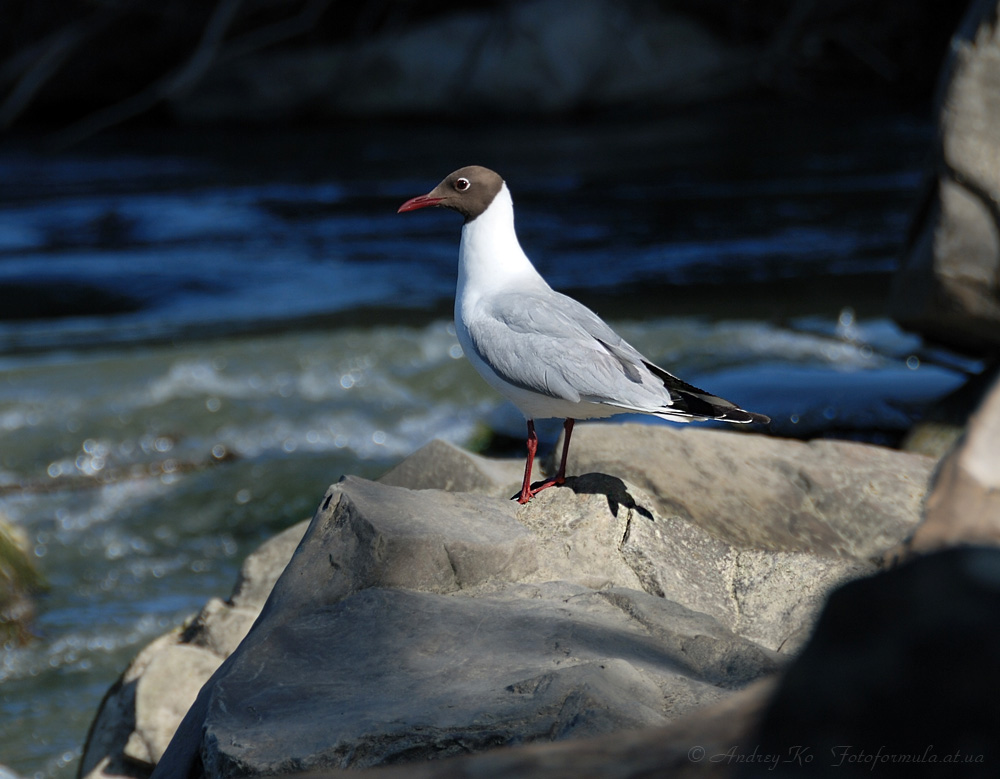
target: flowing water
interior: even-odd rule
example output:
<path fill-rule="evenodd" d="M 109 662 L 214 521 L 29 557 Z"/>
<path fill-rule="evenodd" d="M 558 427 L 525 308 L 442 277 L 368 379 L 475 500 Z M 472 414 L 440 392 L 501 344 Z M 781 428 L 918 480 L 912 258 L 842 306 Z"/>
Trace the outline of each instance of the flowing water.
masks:
<path fill-rule="evenodd" d="M 0 512 L 23 529 L 50 589 L 38 598 L 34 641 L 0 650 L 0 763 L 28 776 L 70 776 L 76 769 L 87 727 L 108 687 L 143 644 L 183 621 L 211 596 L 227 596 L 243 557 L 273 533 L 311 514 L 327 485 L 347 472 L 374 477 L 434 437 L 500 451 L 522 434 L 523 420 L 482 382 L 463 359 L 449 318 L 460 222 L 450 211 L 395 215 L 396 207 L 461 165 L 476 162 L 500 169 L 513 189 L 522 245 L 555 287 L 575 294 L 616 324 L 636 346 L 686 379 L 774 418 L 773 434 L 805 437 L 830 434 L 892 444 L 929 403 L 962 383 L 965 362 L 927 349 L 884 317 L 882 301 L 917 198 L 931 132 L 919 118 L 858 108 L 825 115 L 761 106 L 686 113 L 668 118 L 525 127 L 359 126 L 279 132 L 131 130 L 53 155 L 24 140 L 0 150 Z M 558 425 L 542 427 L 550 445 Z"/>

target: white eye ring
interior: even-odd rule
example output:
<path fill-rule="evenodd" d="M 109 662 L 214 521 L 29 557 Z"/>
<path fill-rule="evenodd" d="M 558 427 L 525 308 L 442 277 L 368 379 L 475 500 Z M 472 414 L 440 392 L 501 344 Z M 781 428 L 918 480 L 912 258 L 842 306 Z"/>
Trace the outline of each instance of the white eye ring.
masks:
<path fill-rule="evenodd" d="M 456 190 L 460 192 L 464 192 L 471 186 L 470 182 L 467 178 L 461 177 L 456 180 L 454 185 Z"/>

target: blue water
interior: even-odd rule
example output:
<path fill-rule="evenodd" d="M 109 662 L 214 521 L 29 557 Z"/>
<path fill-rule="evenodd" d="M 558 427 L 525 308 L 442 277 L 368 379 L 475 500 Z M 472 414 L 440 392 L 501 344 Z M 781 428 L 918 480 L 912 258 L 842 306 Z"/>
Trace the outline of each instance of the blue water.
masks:
<path fill-rule="evenodd" d="M 29 138 L 0 149 L 0 512 L 24 529 L 33 557 L 52 587 L 37 601 L 36 641 L 0 652 L 0 762 L 26 775 L 66 777 L 74 772 L 87 728 L 104 693 L 141 647 L 197 610 L 211 596 L 227 596 L 243 556 L 278 530 L 310 515 L 328 484 L 348 472 L 373 477 L 436 436 L 462 444 L 494 438 L 496 451 L 522 435 L 523 420 L 478 378 L 463 358 L 449 321 L 460 220 L 448 211 L 395 215 L 401 201 L 429 190 L 450 170 L 473 161 L 500 169 L 513 190 L 522 245 L 555 287 L 572 292 L 615 323 L 636 346 L 686 379 L 774 418 L 771 433 L 794 436 L 838 435 L 892 444 L 932 401 L 959 385 L 974 364 L 928 349 L 885 317 L 882 303 L 920 188 L 931 131 L 919 117 L 854 110 L 818 115 L 800 109 L 755 106 L 685 114 L 669 118 L 536 127 L 357 126 L 277 132 L 131 130 L 55 155 Z"/>

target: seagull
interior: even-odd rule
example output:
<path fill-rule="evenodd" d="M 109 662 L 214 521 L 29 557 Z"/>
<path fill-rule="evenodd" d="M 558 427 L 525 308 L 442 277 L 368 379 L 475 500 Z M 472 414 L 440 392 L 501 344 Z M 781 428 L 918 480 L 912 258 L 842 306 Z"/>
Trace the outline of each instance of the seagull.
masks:
<path fill-rule="evenodd" d="M 736 405 L 686 383 L 644 357 L 589 308 L 550 287 L 523 252 L 515 232 L 513 202 L 508 186 L 498 174 L 482 166 L 466 166 L 453 172 L 427 194 L 403 202 L 397 214 L 433 206 L 451 209 L 463 216 L 454 317 L 457 337 L 466 356 L 485 381 L 516 405 L 527 422 L 527 457 L 521 492 L 514 497 L 523 505 L 544 488 L 564 484 L 570 440 L 575 420 L 606 417 L 624 413 L 641 413 L 675 421 L 718 420 L 739 424 L 770 422 L 767 416 L 741 409 Z M 563 418 L 565 434 L 559 467 L 554 477 L 532 486 L 532 467 L 538 445 L 534 419 Z"/>

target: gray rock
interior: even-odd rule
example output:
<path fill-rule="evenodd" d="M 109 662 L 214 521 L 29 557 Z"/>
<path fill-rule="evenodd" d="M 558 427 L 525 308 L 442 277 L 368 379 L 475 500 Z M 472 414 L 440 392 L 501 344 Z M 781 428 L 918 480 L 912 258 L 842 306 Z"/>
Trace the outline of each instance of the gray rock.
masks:
<path fill-rule="evenodd" d="M 890 562 L 950 546 L 976 544 L 1000 544 L 1000 380 L 999 379 L 970 420 L 968 429 L 953 449 L 941 462 L 934 476 L 931 491 L 926 500 L 924 520 L 905 543 L 887 553 L 886 560 Z"/>
<path fill-rule="evenodd" d="M 995 128 L 1000 124 L 1000 28 L 997 24 L 997 0 L 978 0 L 972 3 L 952 41 L 951 55 L 942 75 L 941 98 L 937 108 L 940 145 L 937 152 L 936 178 L 919 213 L 902 264 L 894 280 L 890 303 L 891 315 L 904 326 L 931 338 L 967 350 L 996 351 L 1000 343 L 1000 209 L 1000 155 Z"/>
<path fill-rule="evenodd" d="M 123 750 L 125 757 L 141 764 L 153 765 L 157 763 L 168 745 L 178 725 L 195 699 L 202 686 L 221 664 L 222 658 L 196 646 L 178 644 L 167 646 L 152 656 L 142 675 L 138 677 L 135 689 L 135 726 Z"/>
<path fill-rule="evenodd" d="M 378 481 L 384 485 L 405 487 L 413 490 L 434 489 L 458 492 L 480 493 L 500 497 L 509 497 L 519 487 L 523 476 L 524 464 L 511 460 L 500 460 L 476 455 L 443 440 L 434 440 L 426 445 L 381 476 Z"/>
<path fill-rule="evenodd" d="M 161 636 L 143 648 L 104 697 L 92 723 L 79 768 L 79 776 L 94 779 L 101 777 L 148 777 L 152 764 L 137 763 L 125 754 L 126 746 L 132 741 L 132 754 L 137 753 L 136 742 L 154 741 L 152 734 L 136 733 L 136 688 L 139 681 L 152 661 L 162 653 L 177 645 L 181 630 L 176 630 Z M 155 708 L 160 711 L 176 708 L 172 699 L 158 701 Z M 174 724 L 175 730 L 179 719 Z"/>
<path fill-rule="evenodd" d="M 873 560 L 913 530 L 932 465 L 930 458 L 844 442 L 801 443 L 725 432 L 642 425 L 579 425 L 569 467 L 599 472 L 570 479 L 567 489 L 542 491 L 517 518 L 536 535 L 539 569 L 532 580 L 560 579 L 595 588 L 617 586 L 641 589 L 711 615 L 727 627 L 772 649 L 795 651 L 804 639 L 827 591 L 846 580 L 875 570 Z M 711 465 L 726 465 L 726 490 L 703 488 Z M 625 473 L 652 490 L 652 496 L 615 478 L 612 473 Z"/>
<path fill-rule="evenodd" d="M 708 616 L 636 590 L 611 588 L 599 591 L 569 582 L 516 583 L 546 577 L 539 567 L 538 540 L 515 519 L 516 503 L 434 491 L 411 491 L 348 477 L 330 491 L 247 638 L 206 685 L 153 776 L 179 775 L 198 757 L 211 776 L 255 775 L 306 767 L 354 767 L 458 754 L 492 745 L 584 735 L 664 722 L 776 668 L 778 659 L 767 650 L 737 636 Z M 474 597 L 456 594 L 467 588 Z"/>
<path fill-rule="evenodd" d="M 449 592 L 494 580 L 515 581 L 537 567 L 532 537 L 515 519 L 515 504 L 458 493 L 425 490 L 415 491 L 379 484 L 354 477 L 346 477 L 328 491 L 291 563 L 304 576 L 310 564 L 321 562 L 341 598 L 346 592 L 372 586 L 413 588 L 435 592 Z M 265 608 L 286 608 L 280 601 L 286 590 L 276 587 Z"/>
<path fill-rule="evenodd" d="M 772 677 L 755 683 L 726 697 L 717 703 L 704 706 L 665 726 L 631 730 L 579 740 L 537 743 L 513 748 L 495 749 L 468 756 L 351 772 L 362 779 L 509 779 L 577 779 L 581 777 L 605 777 L 617 779 L 648 779 L 665 776 L 678 779 L 707 776 L 717 777 L 726 775 L 726 765 L 719 759 L 751 735 L 772 692 L 776 680 Z M 339 769 L 296 774 L 296 779 L 318 779 L 344 776 Z"/>
<path fill-rule="evenodd" d="M 951 451 L 969 426 L 970 418 L 983 403 L 987 395 L 1000 378 L 1000 358 L 989 364 L 979 373 L 968 378 L 960 387 L 935 401 L 912 427 L 900 445 L 902 450 L 929 455 L 938 461 Z"/>
<path fill-rule="evenodd" d="M 162 694 L 163 719 L 155 720 L 156 695 L 136 695 L 145 670 L 170 667 L 175 648 L 195 650 L 222 664 L 198 695 L 157 768 L 157 776 L 183 775 L 198 760 L 214 775 L 245 775 L 310 766 L 371 766 L 541 739 L 579 737 L 673 722 L 728 695 L 783 662 L 782 656 L 800 647 L 827 592 L 845 579 L 871 573 L 874 558 L 913 531 L 931 459 L 852 444 L 790 442 L 706 430 L 645 426 L 579 425 L 574 440 L 568 486 L 544 491 L 524 507 L 507 499 L 519 481 L 521 464 L 476 457 L 447 444 L 431 444 L 375 483 L 349 477 L 329 490 L 308 529 L 292 527 L 248 558 L 230 602 L 213 599 L 187 627 L 141 655 L 103 707 L 84 760 L 83 776 L 123 776 L 156 759 L 166 727 L 145 723 L 176 721 L 182 705 Z M 409 488 L 435 485 L 478 493 Z"/>
<path fill-rule="evenodd" d="M 579 737 L 662 723 L 723 694 L 717 685 L 736 686 L 776 667 L 766 652 L 729 634 L 711 619 L 636 591 L 596 591 L 559 585 L 539 588 L 515 585 L 486 598 L 467 598 L 395 589 L 366 589 L 335 604 L 309 607 L 251 654 L 243 654 L 216 683 L 204 722 L 203 763 L 210 776 L 246 776 L 317 767 L 360 767 L 458 755 L 491 747 L 544 739 Z M 266 667 L 274 667 L 265 686 L 254 681 Z M 672 626 L 650 633 L 648 623 Z"/>
<path fill-rule="evenodd" d="M 203 648 L 222 658 L 231 654 L 243 639 L 258 616 L 263 603 L 257 604 L 256 607 L 238 606 L 231 600 L 227 602 L 217 598 L 211 598 L 194 619 L 189 622 L 180 639 L 183 643 Z M 290 551 L 285 563 L 291 555 Z"/>
<path fill-rule="evenodd" d="M 723 541 L 690 520 L 657 514 L 657 502 L 635 487 L 608 476 L 593 474 L 569 479 L 567 488 L 542 492 L 517 516 L 520 522 L 534 531 L 539 570 L 530 576 L 534 580 L 560 579 L 599 589 L 612 586 L 638 589 L 710 615 L 733 631 L 775 651 L 790 652 L 796 650 L 807 633 L 827 591 L 846 579 L 866 574 L 875 568 L 870 562 L 847 558 L 740 548 Z M 610 484 L 613 497 L 599 492 Z M 628 438 L 628 431 L 607 428 Z M 917 520 L 914 514 L 906 529 Z"/>
<path fill-rule="evenodd" d="M 230 600 L 234 606 L 250 609 L 258 612 L 270 594 L 275 583 L 299 544 L 309 525 L 309 521 L 305 520 L 290 527 L 264 543 L 252 554 L 247 557 L 242 566 Z"/>
<path fill-rule="evenodd" d="M 665 426 L 592 424 L 578 426 L 567 470 L 585 475 L 569 479 L 567 489 L 605 494 L 608 503 L 623 506 L 639 500 L 647 509 L 631 512 L 619 545 L 623 560 L 639 579 L 641 588 L 710 615 L 739 634 L 780 652 L 795 652 L 805 639 L 828 591 L 846 580 L 873 572 L 882 553 L 909 535 L 919 520 L 922 500 L 933 465 L 931 458 L 841 441 L 797 442 L 725 431 L 686 429 Z M 631 487 L 609 475 L 625 473 L 643 488 Z"/>
<path fill-rule="evenodd" d="M 927 457 L 846 441 L 818 440 L 809 443 L 727 431 L 648 425 L 589 424 L 577 426 L 570 455 L 568 474 L 595 472 L 626 478 L 653 498 L 652 508 L 665 517 L 673 516 L 700 528 L 733 547 L 867 561 L 877 559 L 884 550 L 909 533 L 918 515 L 934 461 Z"/>

